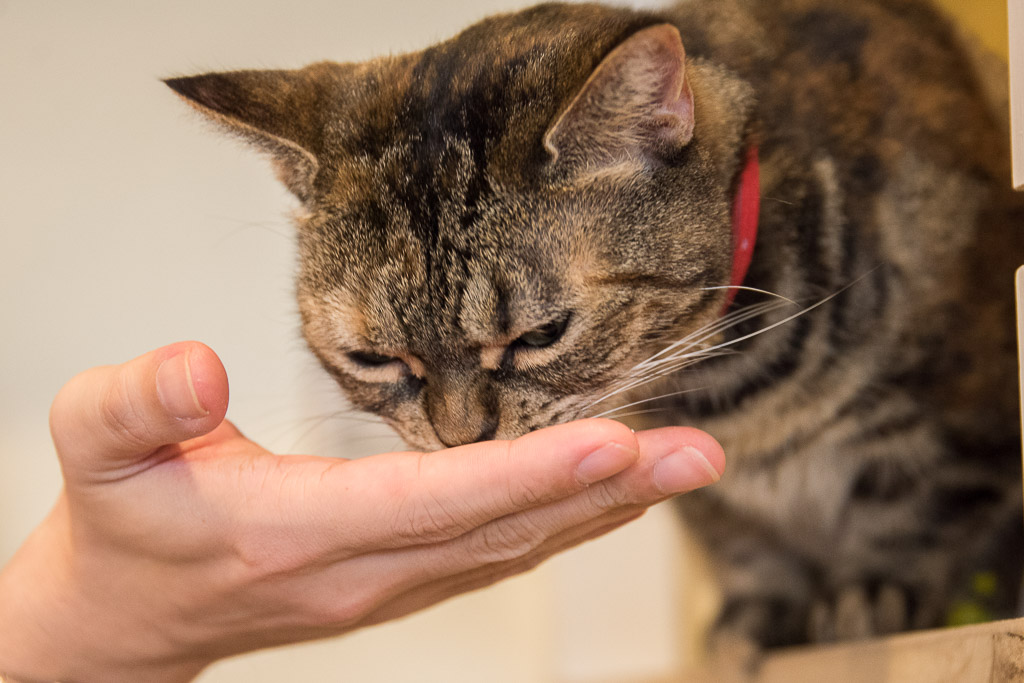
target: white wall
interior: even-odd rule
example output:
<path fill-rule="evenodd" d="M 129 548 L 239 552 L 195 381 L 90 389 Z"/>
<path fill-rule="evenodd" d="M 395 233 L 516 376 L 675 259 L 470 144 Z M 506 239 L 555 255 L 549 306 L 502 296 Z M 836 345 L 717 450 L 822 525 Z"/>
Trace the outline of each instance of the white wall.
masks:
<path fill-rule="evenodd" d="M 300 339 L 291 282 L 295 258 L 288 215 L 295 203 L 273 178 L 266 160 L 204 126 L 160 81 L 160 77 L 229 68 L 293 67 L 324 58 L 346 61 L 420 48 L 495 10 L 516 7 L 518 0 L 255 1 L 0 0 L 0 469 L 0 563 L 9 556 L 53 501 L 61 483 L 45 424 L 50 398 L 72 374 L 93 365 L 118 362 L 157 346 L 184 338 L 202 339 L 220 353 L 232 380 L 231 419 L 268 448 L 353 457 L 399 446 L 389 431 L 347 418 L 338 394 L 311 360 Z M 670 514 L 661 509 L 632 527 L 550 563 L 534 573 L 404 620 L 332 641 L 238 658 L 210 669 L 202 681 L 481 681 L 514 683 L 664 676 L 679 663 L 677 603 L 678 544 Z"/>

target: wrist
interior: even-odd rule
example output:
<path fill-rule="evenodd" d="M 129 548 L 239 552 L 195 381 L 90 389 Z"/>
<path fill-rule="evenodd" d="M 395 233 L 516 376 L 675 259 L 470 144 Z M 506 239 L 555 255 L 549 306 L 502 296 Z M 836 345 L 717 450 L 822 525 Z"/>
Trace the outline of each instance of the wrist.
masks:
<path fill-rule="evenodd" d="M 117 628 L 116 600 L 90 601 L 91 588 L 74 570 L 66 501 L 63 497 L 45 521 L 37 527 L 5 567 L 0 568 L 0 683 L 58 683 L 62 681 L 95 682 L 184 683 L 191 680 L 204 668 L 203 664 L 174 661 L 165 658 L 135 657 L 129 639 L 134 627 Z"/>
<path fill-rule="evenodd" d="M 54 527 L 59 514 L 59 504 L 41 525 L 37 527 L 0 572 L 0 673 L 3 683 L 51 683 L 59 680 L 55 667 L 59 666 L 54 653 L 70 654 L 53 626 L 47 623 L 48 619 L 65 611 L 53 598 L 61 563 L 54 547 L 60 536 Z"/>
<path fill-rule="evenodd" d="M 60 682 L 29 681 L 28 679 L 20 678 L 15 678 L 4 673 L 0 672 L 0 683 L 58 683 Z"/>
<path fill-rule="evenodd" d="M 59 681 L 32 679 L 21 677 L 16 678 L 0 671 L 0 683 L 62 683 Z"/>

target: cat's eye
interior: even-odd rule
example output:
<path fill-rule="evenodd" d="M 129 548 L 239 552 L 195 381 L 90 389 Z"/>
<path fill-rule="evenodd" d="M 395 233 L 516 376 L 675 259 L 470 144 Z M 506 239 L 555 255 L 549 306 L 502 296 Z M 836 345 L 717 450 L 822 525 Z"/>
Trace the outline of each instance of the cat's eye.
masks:
<path fill-rule="evenodd" d="M 398 362 L 403 362 L 398 358 L 393 356 L 389 356 L 369 351 L 349 351 L 347 356 L 356 364 L 362 367 L 371 368 L 381 367 L 387 365 Z"/>
<path fill-rule="evenodd" d="M 538 349 L 550 346 L 560 339 L 564 333 L 568 325 L 571 315 L 566 313 L 565 315 L 540 327 L 525 333 L 516 339 L 512 344 L 517 347 Z"/>

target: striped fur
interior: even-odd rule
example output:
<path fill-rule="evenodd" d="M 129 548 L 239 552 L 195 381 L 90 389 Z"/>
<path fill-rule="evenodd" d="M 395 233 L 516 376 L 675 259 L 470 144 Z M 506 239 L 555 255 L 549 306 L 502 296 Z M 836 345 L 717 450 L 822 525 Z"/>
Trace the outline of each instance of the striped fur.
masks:
<path fill-rule="evenodd" d="M 1009 191 L 1006 144 L 948 25 L 919 0 L 693 0 L 656 15 L 590 5 L 549 5 L 491 18 L 426 51 L 358 64 L 319 64 L 295 71 L 234 72 L 168 80 L 169 85 L 202 112 L 270 153 L 282 178 L 301 201 L 299 303 L 308 344 L 356 405 L 383 416 L 414 447 L 430 449 L 488 438 L 509 438 L 552 423 L 589 415 L 636 416 L 643 425 L 694 423 L 720 438 L 731 460 L 721 483 L 683 498 L 680 506 L 719 564 L 725 600 L 719 628 L 771 646 L 936 625 L 970 572 L 987 567 L 999 525 L 1019 545 L 1020 482 L 1011 286 L 1013 269 L 1024 257 L 1024 202 Z M 723 319 L 731 254 L 730 208 L 740 161 L 749 145 L 758 144 L 762 160 L 761 232 L 746 283 Z M 1012 566 L 999 587 L 1004 608 L 1016 592 Z"/>

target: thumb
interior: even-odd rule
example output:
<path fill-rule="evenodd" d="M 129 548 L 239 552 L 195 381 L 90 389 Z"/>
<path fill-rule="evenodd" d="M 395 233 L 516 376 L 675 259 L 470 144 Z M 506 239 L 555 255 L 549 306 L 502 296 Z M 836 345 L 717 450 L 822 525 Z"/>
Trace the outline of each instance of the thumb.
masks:
<path fill-rule="evenodd" d="M 121 365 L 94 368 L 76 376 L 61 389 L 51 406 L 50 429 L 65 475 L 103 480 L 124 476 L 126 469 L 133 470 L 161 446 L 176 443 L 210 432 L 223 421 L 228 401 L 227 375 L 217 355 L 208 347 L 197 342 L 181 342 L 152 351 Z"/>

